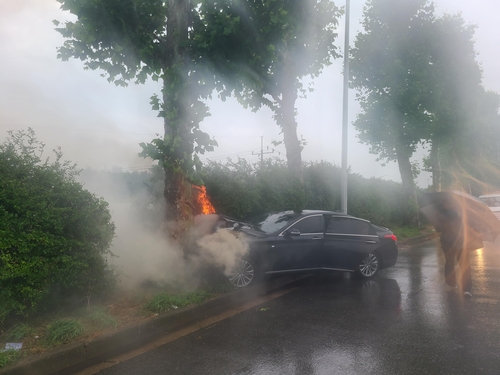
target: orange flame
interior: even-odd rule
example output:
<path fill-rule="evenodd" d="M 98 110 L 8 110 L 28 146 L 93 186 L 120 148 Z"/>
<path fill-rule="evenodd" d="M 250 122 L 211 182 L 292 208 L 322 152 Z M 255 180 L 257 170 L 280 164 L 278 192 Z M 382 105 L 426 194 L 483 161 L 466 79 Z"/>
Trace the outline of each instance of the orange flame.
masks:
<path fill-rule="evenodd" d="M 201 209 L 201 213 L 204 214 L 211 214 L 216 212 L 207 195 L 205 186 L 201 186 L 201 187 L 193 185 L 193 188 L 198 192 L 196 201 L 198 205 Z"/>

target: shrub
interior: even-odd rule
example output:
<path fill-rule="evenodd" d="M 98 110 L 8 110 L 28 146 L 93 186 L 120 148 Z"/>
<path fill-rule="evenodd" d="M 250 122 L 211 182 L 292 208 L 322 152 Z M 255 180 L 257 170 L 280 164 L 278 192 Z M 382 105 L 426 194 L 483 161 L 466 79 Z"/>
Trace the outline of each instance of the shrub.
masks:
<path fill-rule="evenodd" d="M 33 130 L 10 132 L 5 142 L 0 145 L 0 229 L 0 324 L 8 314 L 20 314 L 25 315 L 43 308 L 56 298 L 75 296 L 84 297 L 87 293 L 105 290 L 114 281 L 106 260 L 114 233 L 114 229 L 107 203 L 85 190 L 75 179 L 78 174 L 75 165 L 61 161 L 62 153 L 55 149 L 55 161 L 41 159 L 44 145 L 36 140 Z"/>
<path fill-rule="evenodd" d="M 278 159 L 268 159 L 263 166 L 256 164 L 249 164 L 245 159 L 240 159 L 236 162 L 229 161 L 225 164 L 212 162 L 205 166 L 203 179 L 209 196 L 217 212 L 245 220 L 255 219 L 268 212 L 295 209 L 309 209 L 340 210 L 341 198 L 340 194 L 341 188 L 340 168 L 328 162 L 320 162 L 304 163 L 303 175 L 304 179 L 303 187 L 297 186 L 289 174 L 286 163 Z M 375 178 L 366 179 L 356 174 L 349 174 L 348 204 L 349 214 L 368 219 L 376 224 L 389 226 L 401 223 L 405 216 L 401 184 Z"/>

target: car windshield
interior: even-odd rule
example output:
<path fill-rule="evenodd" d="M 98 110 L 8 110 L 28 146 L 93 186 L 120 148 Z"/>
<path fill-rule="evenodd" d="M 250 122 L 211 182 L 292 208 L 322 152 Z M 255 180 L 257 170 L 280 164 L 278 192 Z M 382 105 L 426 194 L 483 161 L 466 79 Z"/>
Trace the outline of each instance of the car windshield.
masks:
<path fill-rule="evenodd" d="M 264 232 L 268 234 L 272 233 L 285 226 L 291 221 L 296 218 L 299 214 L 292 211 L 283 211 L 285 212 L 280 212 L 269 214 L 263 221 L 257 222 L 254 226 Z"/>

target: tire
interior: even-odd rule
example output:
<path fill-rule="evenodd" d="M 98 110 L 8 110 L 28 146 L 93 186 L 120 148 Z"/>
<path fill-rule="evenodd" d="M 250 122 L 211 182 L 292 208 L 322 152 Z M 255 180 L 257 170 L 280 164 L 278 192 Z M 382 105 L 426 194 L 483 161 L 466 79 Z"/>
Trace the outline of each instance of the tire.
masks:
<path fill-rule="evenodd" d="M 252 262 L 246 259 L 241 259 L 243 260 L 239 260 L 231 270 L 228 276 L 229 281 L 235 286 L 239 288 L 246 287 L 252 285 L 256 282 L 257 276 L 257 272 L 256 268 Z"/>
<path fill-rule="evenodd" d="M 361 277 L 366 279 L 371 278 L 377 274 L 380 266 L 380 257 L 375 251 L 366 255 L 360 262 L 356 267 L 356 273 Z"/>

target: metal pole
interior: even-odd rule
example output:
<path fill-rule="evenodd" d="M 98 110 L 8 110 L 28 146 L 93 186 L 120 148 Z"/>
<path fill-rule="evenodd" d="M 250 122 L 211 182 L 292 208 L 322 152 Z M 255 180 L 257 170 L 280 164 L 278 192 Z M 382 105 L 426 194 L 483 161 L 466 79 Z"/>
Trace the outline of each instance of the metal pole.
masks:
<path fill-rule="evenodd" d="M 264 164 L 263 159 L 263 153 L 264 155 L 263 146 L 263 136 L 261 136 L 261 151 L 260 155 L 261 163 L 261 167 L 262 169 Z"/>
<path fill-rule="evenodd" d="M 345 27 L 344 59 L 344 70 L 343 93 L 343 105 L 342 128 L 342 150 L 341 173 L 341 212 L 347 214 L 347 171 L 348 127 L 348 96 L 349 74 L 349 29 L 350 7 L 350 0 L 346 0 Z"/>

